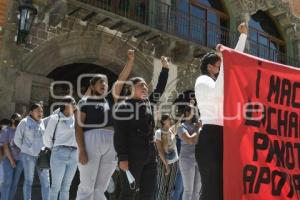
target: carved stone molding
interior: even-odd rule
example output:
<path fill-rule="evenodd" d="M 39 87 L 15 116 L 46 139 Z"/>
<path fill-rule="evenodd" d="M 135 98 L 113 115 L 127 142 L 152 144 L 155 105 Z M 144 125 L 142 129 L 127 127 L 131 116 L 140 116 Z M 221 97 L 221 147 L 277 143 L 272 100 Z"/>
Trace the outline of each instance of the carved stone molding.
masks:
<path fill-rule="evenodd" d="M 285 38 L 291 42 L 295 46 L 292 48 L 296 49 L 296 52 L 300 52 L 299 46 L 295 44 L 300 38 L 300 18 L 294 15 L 289 4 L 289 1 L 277 0 L 229 0 L 229 4 L 234 7 L 232 10 L 238 10 L 241 12 L 235 12 L 236 18 L 240 20 L 244 20 L 249 21 L 250 17 L 254 14 L 259 10 L 265 11 L 269 13 L 271 17 L 272 17 L 277 21 L 280 26 L 281 31 L 285 32 Z M 295 53 L 294 57 L 298 56 Z"/>

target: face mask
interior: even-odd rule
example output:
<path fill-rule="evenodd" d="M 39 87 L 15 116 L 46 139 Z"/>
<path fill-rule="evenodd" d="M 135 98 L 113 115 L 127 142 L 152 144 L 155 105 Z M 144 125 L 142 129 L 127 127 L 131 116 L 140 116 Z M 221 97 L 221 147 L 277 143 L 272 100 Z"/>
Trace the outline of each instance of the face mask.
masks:
<path fill-rule="evenodd" d="M 8 126 L 6 125 L 2 125 L 2 130 L 6 129 Z"/>
<path fill-rule="evenodd" d="M 130 187 L 132 190 L 135 189 L 136 185 L 135 184 L 135 179 L 129 170 L 127 170 L 126 173 L 127 178 L 130 185 Z"/>

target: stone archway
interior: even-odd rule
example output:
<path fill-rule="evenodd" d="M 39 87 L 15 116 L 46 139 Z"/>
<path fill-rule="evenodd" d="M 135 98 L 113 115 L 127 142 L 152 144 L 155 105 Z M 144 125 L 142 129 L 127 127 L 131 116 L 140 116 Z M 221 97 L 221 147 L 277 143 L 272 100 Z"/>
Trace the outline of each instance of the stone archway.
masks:
<path fill-rule="evenodd" d="M 19 73 L 15 83 L 15 93 L 14 100 L 16 103 L 16 109 L 22 105 L 28 105 L 31 101 L 35 101 L 39 99 L 45 102 L 49 101 L 49 87 L 52 79 L 47 78 L 47 75 L 54 70 L 60 67 L 76 63 L 87 63 L 100 66 L 110 71 L 115 74 L 119 74 L 126 62 L 126 53 L 128 48 L 133 48 L 130 43 L 126 43 L 119 38 L 103 32 L 91 32 L 81 35 L 81 32 L 73 32 L 68 35 L 62 35 L 55 37 L 41 45 L 31 53 L 23 58 L 19 64 L 20 73 Z M 143 76 L 148 83 L 153 77 L 153 59 L 144 55 L 140 52 L 136 52 L 135 66 L 132 75 L 137 76 Z M 25 80 L 27 84 L 23 84 Z"/>
<path fill-rule="evenodd" d="M 133 47 L 128 43 L 126 43 L 119 38 L 103 32 L 93 32 L 85 33 L 83 37 L 80 32 L 72 32 L 69 36 L 65 35 L 61 35 L 53 38 L 36 49 L 30 54 L 21 60 L 19 66 L 22 71 L 33 74 L 45 76 L 58 67 L 74 63 L 88 63 L 100 65 L 117 74 L 119 73 L 126 62 L 126 50 Z M 134 71 L 134 74 L 142 76 L 147 80 L 151 80 L 152 76 L 151 76 L 153 61 L 140 52 L 136 52 L 136 67 Z"/>

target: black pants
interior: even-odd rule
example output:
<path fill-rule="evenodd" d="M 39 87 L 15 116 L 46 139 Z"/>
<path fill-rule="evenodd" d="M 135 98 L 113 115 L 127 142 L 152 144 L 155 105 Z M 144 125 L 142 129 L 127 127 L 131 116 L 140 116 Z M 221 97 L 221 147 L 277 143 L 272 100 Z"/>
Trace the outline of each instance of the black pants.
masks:
<path fill-rule="evenodd" d="M 156 187 L 157 165 L 156 161 L 155 159 L 151 159 L 151 161 L 143 162 L 139 162 L 129 161 L 129 170 L 132 174 L 135 179 L 136 183 L 136 187 L 135 188 L 131 188 L 127 179 L 126 173 L 122 171 L 121 174 L 121 190 L 119 198 L 119 200 L 154 200 L 155 189 Z"/>
<path fill-rule="evenodd" d="M 198 143 L 196 146 L 195 154 L 199 169 L 201 177 L 202 187 L 201 193 L 200 200 L 223 200 L 223 127 L 215 125 L 204 125 L 200 135 Z"/>

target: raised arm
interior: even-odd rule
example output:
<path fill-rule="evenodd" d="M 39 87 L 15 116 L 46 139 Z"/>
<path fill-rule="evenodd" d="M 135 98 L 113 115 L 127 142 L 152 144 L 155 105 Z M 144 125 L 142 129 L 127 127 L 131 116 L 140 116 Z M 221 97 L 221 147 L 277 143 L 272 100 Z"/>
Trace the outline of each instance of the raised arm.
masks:
<path fill-rule="evenodd" d="M 240 34 L 240 36 L 235 48 L 236 52 L 237 51 L 243 52 L 244 51 L 247 39 L 248 29 L 246 23 L 243 23 L 238 26 L 238 30 Z"/>
<path fill-rule="evenodd" d="M 185 143 L 190 144 L 195 144 L 197 143 L 199 134 L 198 135 L 199 131 L 196 131 L 190 135 L 186 129 L 184 127 L 180 126 L 178 130 L 178 134 L 181 140 L 185 141 Z"/>
<path fill-rule="evenodd" d="M 52 148 L 53 146 L 53 138 L 55 130 L 55 128 L 57 125 L 58 121 L 58 117 L 55 117 L 58 115 L 51 115 L 49 118 L 48 124 L 47 126 L 44 134 L 43 137 L 44 146 L 49 147 L 47 148 Z"/>
<path fill-rule="evenodd" d="M 162 56 L 161 59 L 162 67 L 162 71 L 161 71 L 159 76 L 157 85 L 155 89 L 151 95 L 149 97 L 149 101 L 152 103 L 157 103 L 165 90 L 166 85 L 168 80 L 169 72 L 169 64 L 167 58 Z"/>
<path fill-rule="evenodd" d="M 128 50 L 127 55 L 127 62 L 119 76 L 117 81 L 116 82 L 113 87 L 113 94 L 114 102 L 116 103 L 119 99 L 120 94 L 122 90 L 124 83 L 125 80 L 126 82 L 128 78 L 133 69 L 134 62 L 135 56 L 134 50 Z"/>
<path fill-rule="evenodd" d="M 236 46 L 235 49 L 237 51 L 243 52 L 244 51 L 247 39 L 248 27 L 247 29 L 246 23 L 242 23 L 238 26 L 238 30 L 240 34 L 240 36 Z M 215 85 L 215 90 L 214 90 L 216 95 L 222 95 L 223 97 L 224 89 L 224 71 L 223 58 L 222 61 L 218 78 L 217 79 Z M 220 48 L 219 50 L 217 46 L 217 51 L 220 51 Z"/>

